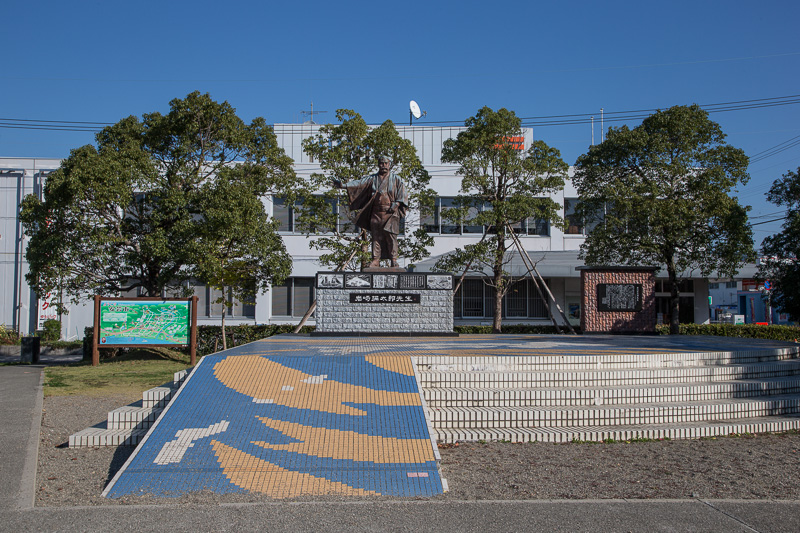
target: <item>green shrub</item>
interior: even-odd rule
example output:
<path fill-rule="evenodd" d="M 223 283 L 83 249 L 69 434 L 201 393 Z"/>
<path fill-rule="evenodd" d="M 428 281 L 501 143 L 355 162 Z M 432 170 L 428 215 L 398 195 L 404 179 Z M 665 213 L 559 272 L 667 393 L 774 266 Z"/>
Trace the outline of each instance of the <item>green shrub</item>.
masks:
<path fill-rule="evenodd" d="M 226 326 L 226 338 L 228 348 L 252 342 L 275 335 L 293 332 L 296 326 L 292 324 L 278 325 L 260 325 L 244 324 L 242 325 Z M 221 350 L 223 345 L 222 341 L 221 326 L 198 325 L 197 355 L 202 356 L 214 353 Z M 91 350 L 93 335 L 93 327 L 85 327 L 84 348 L 84 359 L 91 359 Z M 301 329 L 301 333 L 308 333 L 314 330 L 314 326 L 305 326 Z M 113 350 L 112 348 L 101 348 L 101 357 L 106 352 Z M 176 349 L 188 355 L 189 347 Z"/>
<path fill-rule="evenodd" d="M 233 326 L 226 326 L 226 338 L 228 347 L 237 346 L 284 333 L 292 333 L 297 326 L 293 324 L 277 325 L 254 325 L 244 324 Z M 221 326 L 214 326 L 204 325 L 198 327 L 198 338 L 197 355 L 201 356 L 210 354 L 223 349 Z M 314 330 L 314 326 L 304 326 L 300 333 L 308 333 Z"/>
<path fill-rule="evenodd" d="M 82 341 L 73 341 L 57 340 L 55 341 L 51 341 L 43 342 L 42 345 L 52 349 L 69 350 L 74 350 L 82 347 Z"/>
<path fill-rule="evenodd" d="M 42 341 L 47 342 L 51 342 L 60 340 L 61 336 L 61 322 L 57 320 L 51 319 L 47 319 L 43 325 L 43 329 L 40 334 Z"/>
<path fill-rule="evenodd" d="M 767 326 L 751 324 L 680 324 L 680 335 L 700 335 L 765 339 L 771 340 L 790 341 L 800 340 L 800 326 L 787 326 L 777 325 Z M 658 333 L 664 335 L 669 334 L 669 325 L 660 325 L 656 327 Z"/>
<path fill-rule="evenodd" d="M 501 334 L 556 334 L 557 332 L 554 326 L 550 325 L 533 325 L 518 324 L 514 325 L 505 325 L 501 326 Z M 492 326 L 484 325 L 478 326 L 455 326 L 454 331 L 461 334 L 492 334 Z"/>
<path fill-rule="evenodd" d="M 0 324 L 0 345 L 13 345 L 20 344 L 20 337 L 17 331 Z"/>

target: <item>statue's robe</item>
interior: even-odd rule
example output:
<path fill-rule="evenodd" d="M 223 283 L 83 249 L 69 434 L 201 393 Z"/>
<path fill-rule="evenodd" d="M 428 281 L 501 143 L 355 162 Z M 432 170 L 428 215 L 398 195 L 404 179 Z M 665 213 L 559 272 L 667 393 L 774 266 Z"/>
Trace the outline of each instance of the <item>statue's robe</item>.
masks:
<path fill-rule="evenodd" d="M 370 222 L 373 204 L 377 200 L 379 189 L 391 199 L 394 211 L 388 218 L 383 226 L 383 230 L 394 235 L 399 233 L 401 219 L 405 216 L 408 209 L 408 198 L 403 181 L 397 174 L 390 172 L 383 184 L 380 177 L 377 173 L 365 177 L 361 179 L 348 182 L 342 186 L 347 190 L 351 210 L 357 212 L 355 222 L 358 227 L 371 231 Z"/>

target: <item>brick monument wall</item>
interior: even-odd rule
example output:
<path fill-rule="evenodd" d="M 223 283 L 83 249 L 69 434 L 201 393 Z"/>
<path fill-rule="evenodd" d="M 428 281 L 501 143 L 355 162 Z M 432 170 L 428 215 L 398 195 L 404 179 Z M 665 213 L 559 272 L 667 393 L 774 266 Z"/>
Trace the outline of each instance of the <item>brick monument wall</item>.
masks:
<path fill-rule="evenodd" d="M 582 301 L 581 324 L 582 331 L 586 333 L 654 333 L 656 324 L 655 274 L 658 269 L 650 267 L 607 266 L 609 267 L 577 267 L 581 271 Z"/>

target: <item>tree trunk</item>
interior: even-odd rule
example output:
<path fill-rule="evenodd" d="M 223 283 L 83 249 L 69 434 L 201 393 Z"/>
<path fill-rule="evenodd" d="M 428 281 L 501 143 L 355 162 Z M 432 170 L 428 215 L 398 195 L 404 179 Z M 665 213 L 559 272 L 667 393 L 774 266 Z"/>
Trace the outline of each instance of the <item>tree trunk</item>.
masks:
<path fill-rule="evenodd" d="M 680 333 L 679 302 L 679 298 L 680 296 L 676 270 L 674 263 L 671 261 L 667 263 L 668 277 L 670 284 L 670 335 L 676 335 Z"/>
<path fill-rule="evenodd" d="M 502 332 L 502 313 L 503 285 L 505 281 L 502 277 L 502 271 L 499 276 L 495 276 L 494 312 L 492 333 L 499 334 Z"/>
<path fill-rule="evenodd" d="M 494 302 L 494 312 L 492 333 L 499 334 L 502 332 L 502 303 L 505 290 L 505 285 L 506 281 L 503 277 L 503 262 L 505 255 L 505 234 L 502 230 L 498 228 L 493 272 L 494 276 L 493 280 L 495 289 Z"/>
<path fill-rule="evenodd" d="M 221 324 L 222 338 L 223 350 L 227 350 L 226 331 L 225 326 L 225 322 L 226 306 L 223 304 Z"/>

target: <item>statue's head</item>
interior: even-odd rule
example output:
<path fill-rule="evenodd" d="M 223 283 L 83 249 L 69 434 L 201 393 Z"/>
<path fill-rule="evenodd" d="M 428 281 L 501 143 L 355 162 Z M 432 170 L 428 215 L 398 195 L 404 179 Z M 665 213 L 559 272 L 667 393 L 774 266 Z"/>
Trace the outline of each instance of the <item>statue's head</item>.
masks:
<path fill-rule="evenodd" d="M 382 154 L 378 156 L 378 160 L 379 166 L 381 162 L 385 161 L 389 163 L 389 166 L 392 166 L 393 162 L 390 156 L 389 156 L 385 154 Z"/>

